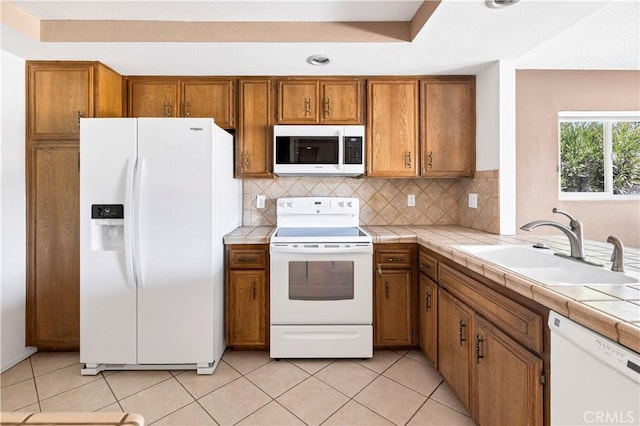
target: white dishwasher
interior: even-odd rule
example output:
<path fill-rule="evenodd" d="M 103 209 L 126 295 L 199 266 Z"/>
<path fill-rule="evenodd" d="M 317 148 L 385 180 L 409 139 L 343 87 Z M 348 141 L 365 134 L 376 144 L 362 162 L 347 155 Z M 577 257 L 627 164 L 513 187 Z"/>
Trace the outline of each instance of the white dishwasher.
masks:
<path fill-rule="evenodd" d="M 549 325 L 551 332 L 551 403 L 550 412 L 552 425 L 640 425 L 640 354 L 629 349 L 552 311 L 549 316 Z"/>

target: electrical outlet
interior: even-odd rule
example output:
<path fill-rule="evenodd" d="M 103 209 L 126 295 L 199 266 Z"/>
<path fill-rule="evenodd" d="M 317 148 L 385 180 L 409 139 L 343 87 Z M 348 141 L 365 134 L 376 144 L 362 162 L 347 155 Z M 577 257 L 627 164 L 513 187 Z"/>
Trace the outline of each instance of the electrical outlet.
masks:
<path fill-rule="evenodd" d="M 265 208 L 265 196 L 263 195 L 258 195 L 256 198 L 256 208 L 261 209 Z"/>
<path fill-rule="evenodd" d="M 468 196 L 468 207 L 471 208 L 477 208 L 478 200 L 477 194 L 475 193 L 469 193 Z"/>
<path fill-rule="evenodd" d="M 415 194 L 408 194 L 407 197 L 407 206 L 412 207 L 416 206 L 415 205 Z"/>

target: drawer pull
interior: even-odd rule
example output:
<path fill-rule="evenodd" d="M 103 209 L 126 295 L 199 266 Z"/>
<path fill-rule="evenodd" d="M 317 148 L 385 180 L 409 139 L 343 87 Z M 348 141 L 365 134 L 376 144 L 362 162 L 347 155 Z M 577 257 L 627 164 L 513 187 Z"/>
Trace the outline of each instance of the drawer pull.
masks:
<path fill-rule="evenodd" d="M 253 285 L 252 293 L 253 295 L 253 299 L 255 302 L 256 298 L 256 284 L 254 280 Z"/>
<path fill-rule="evenodd" d="M 389 286 L 388 282 L 385 282 L 385 296 L 388 300 L 389 296 Z"/>
<path fill-rule="evenodd" d="M 425 308 L 426 312 L 430 312 L 431 306 L 431 294 L 430 292 L 426 292 L 425 304 Z"/>
<path fill-rule="evenodd" d="M 388 258 L 387 257 L 386 262 L 393 263 L 398 263 L 403 261 L 403 259 L 401 258 L 395 257 L 393 258 Z"/>
<path fill-rule="evenodd" d="M 237 259 L 239 260 L 237 261 L 242 262 L 255 262 L 258 260 L 254 257 L 241 257 Z"/>
<path fill-rule="evenodd" d="M 420 264 L 420 268 L 428 270 L 430 269 L 430 265 L 426 263 L 421 262 Z"/>
<path fill-rule="evenodd" d="M 481 356 L 481 350 L 480 346 L 481 344 L 484 340 L 479 338 L 481 337 L 478 335 L 476 335 L 475 349 L 476 359 L 476 364 L 479 364 L 481 358 L 485 358 L 484 357 L 482 354 Z"/>
<path fill-rule="evenodd" d="M 466 338 L 464 337 L 466 325 L 463 320 L 460 320 L 459 323 L 459 338 L 460 346 L 463 346 L 463 344 L 466 340 Z"/>

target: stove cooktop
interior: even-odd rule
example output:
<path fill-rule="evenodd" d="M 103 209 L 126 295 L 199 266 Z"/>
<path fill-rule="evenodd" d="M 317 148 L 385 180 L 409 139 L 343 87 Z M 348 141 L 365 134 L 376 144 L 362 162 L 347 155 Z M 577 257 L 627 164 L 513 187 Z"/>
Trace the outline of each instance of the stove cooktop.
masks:
<path fill-rule="evenodd" d="M 372 242 L 372 237 L 358 227 L 284 227 L 277 228 L 271 239 L 271 243 L 297 243 L 302 242 L 307 243 L 311 242 L 315 243 L 330 242 L 341 242 L 348 243 L 357 242 L 368 243 Z"/>

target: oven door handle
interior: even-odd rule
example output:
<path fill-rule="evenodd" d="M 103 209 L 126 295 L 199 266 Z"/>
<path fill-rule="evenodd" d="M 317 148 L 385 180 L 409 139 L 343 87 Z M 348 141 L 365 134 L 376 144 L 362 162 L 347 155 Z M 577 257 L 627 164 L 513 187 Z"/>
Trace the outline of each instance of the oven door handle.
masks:
<path fill-rule="evenodd" d="M 312 247 L 306 247 L 299 245 L 295 247 L 284 245 L 270 245 L 270 253 L 308 254 L 325 254 L 358 253 L 372 253 L 372 245 L 364 245 L 341 246 L 333 247 L 320 246 Z"/>

